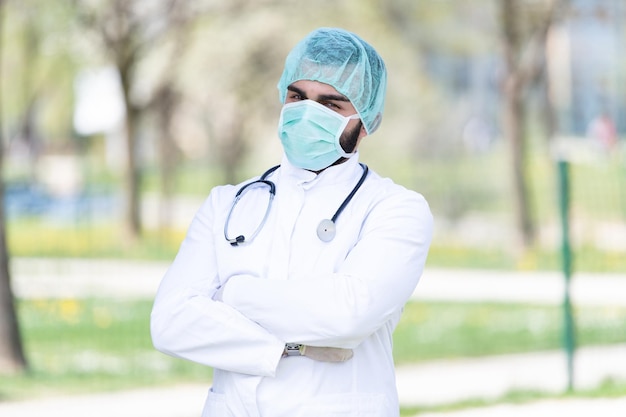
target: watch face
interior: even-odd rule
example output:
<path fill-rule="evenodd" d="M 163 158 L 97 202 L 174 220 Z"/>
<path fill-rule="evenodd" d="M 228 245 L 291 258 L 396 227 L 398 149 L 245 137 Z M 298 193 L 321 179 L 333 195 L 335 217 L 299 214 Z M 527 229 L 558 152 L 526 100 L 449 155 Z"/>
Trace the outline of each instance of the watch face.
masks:
<path fill-rule="evenodd" d="M 285 349 L 288 356 L 293 356 L 300 355 L 300 349 L 302 345 L 300 344 L 290 343 L 285 344 Z"/>

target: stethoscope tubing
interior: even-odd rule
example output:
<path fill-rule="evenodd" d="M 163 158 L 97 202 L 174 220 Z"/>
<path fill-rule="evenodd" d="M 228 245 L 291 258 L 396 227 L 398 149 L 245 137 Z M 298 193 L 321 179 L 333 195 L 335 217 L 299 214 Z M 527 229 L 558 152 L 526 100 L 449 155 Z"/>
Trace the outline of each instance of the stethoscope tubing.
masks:
<path fill-rule="evenodd" d="M 332 223 L 335 223 L 337 219 L 362 185 L 367 177 L 369 170 L 368 165 L 361 163 L 358 164 L 363 168 L 363 172 L 359 180 L 356 185 L 349 194 L 344 200 L 331 219 Z"/>
<path fill-rule="evenodd" d="M 224 229 L 224 237 L 232 246 L 236 246 L 247 241 L 252 241 L 258 234 L 267 221 L 276 191 L 275 183 L 266 179 L 273 172 L 281 166 L 277 165 L 263 173 L 259 179 L 246 184 L 239 189 L 236 194 L 233 202 L 225 220 Z M 251 186 L 256 184 L 264 184 L 268 186 L 270 194 L 268 204 L 262 221 L 249 238 L 239 235 L 234 238 L 229 238 L 228 233 L 228 226 L 234 209 L 243 196 L 243 192 Z M 330 220 L 325 219 L 321 221 L 318 231 L 318 236 L 322 241 L 327 242 L 333 239 L 335 235 L 335 225 L 336 221 L 345 208 L 353 198 L 364 182 L 368 174 L 369 170 L 367 164 L 359 163 L 363 170 L 361 177 L 355 186 L 344 200 Z M 320 234 L 320 227 L 324 230 L 324 234 Z M 329 222 L 332 230 L 327 230 Z"/>

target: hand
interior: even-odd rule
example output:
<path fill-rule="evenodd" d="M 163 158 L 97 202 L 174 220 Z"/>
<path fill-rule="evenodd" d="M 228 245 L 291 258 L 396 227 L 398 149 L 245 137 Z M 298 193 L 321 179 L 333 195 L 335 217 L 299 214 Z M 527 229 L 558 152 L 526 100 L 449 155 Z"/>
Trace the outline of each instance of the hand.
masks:
<path fill-rule="evenodd" d="M 336 348 L 330 347 L 320 347 L 310 346 L 304 345 L 300 350 L 300 354 L 309 358 L 317 361 L 328 362 L 343 362 L 348 360 L 353 357 L 353 350 L 351 349 Z"/>

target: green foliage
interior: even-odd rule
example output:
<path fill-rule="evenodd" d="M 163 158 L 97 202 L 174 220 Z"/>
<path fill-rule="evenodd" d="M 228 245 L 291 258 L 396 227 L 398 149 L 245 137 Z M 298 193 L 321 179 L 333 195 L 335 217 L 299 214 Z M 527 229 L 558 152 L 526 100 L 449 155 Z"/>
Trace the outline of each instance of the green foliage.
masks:
<path fill-rule="evenodd" d="M 3 56 L 6 61 L 3 70 L 3 78 L 11 81 L 3 84 L 2 99 L 3 116 L 10 132 L 22 128 L 19 124 L 26 122 L 25 118 L 30 118 L 29 123 L 34 123 L 35 135 L 39 138 L 44 138 L 46 145 L 62 143 L 66 144 L 72 137 L 73 88 L 74 76 L 82 60 L 78 45 L 85 39 L 79 40 L 75 35 L 71 8 L 64 2 L 44 2 L 36 0 L 24 0 L 17 2 L 5 2 L 5 20 L 6 25 Z"/>
<path fill-rule="evenodd" d="M 235 8 L 226 3 L 212 5 L 184 33 L 184 48 L 178 49 L 173 35 L 151 45 L 138 56 L 133 79 L 142 81 L 131 89 L 139 107 L 152 98 L 166 74 L 180 100 L 169 135 L 176 146 L 175 193 L 203 195 L 231 169 L 238 171 L 231 178 L 243 179 L 256 174 L 281 157 L 275 130 L 279 108 L 275 87 L 287 52 L 305 33 L 322 24 L 342 26 L 355 31 L 378 48 L 385 59 L 390 74 L 384 122 L 374 137 L 365 140 L 360 150 L 363 161 L 382 174 L 426 195 L 436 219 L 435 246 L 475 252 L 477 243 L 485 246 L 485 236 L 499 238 L 488 251 L 516 250 L 508 141 L 499 137 L 496 116 L 499 98 L 486 93 L 484 107 L 493 108 L 492 147 L 481 151 L 469 151 L 462 137 L 468 119 L 483 111 L 469 97 L 453 88 L 454 77 L 434 73 L 426 61 L 437 51 L 452 58 L 498 56 L 494 48 L 499 38 L 498 3 L 485 1 L 484 7 L 452 2 L 352 0 L 336 4 L 327 0 L 313 3 L 287 2 L 278 6 L 270 2 L 244 2 Z M 77 137 L 72 128 L 74 78 L 82 71 L 113 64 L 91 30 L 79 29 L 78 10 L 73 3 L 29 1 L 7 3 L 4 76 L 8 80 L 3 97 L 5 125 L 12 139 L 19 124 L 28 119 L 27 108 L 34 103 L 32 121 L 41 153 L 75 152 L 83 159 L 85 189 L 104 185 L 116 190 L 122 187 L 122 165 L 107 165 L 116 146 L 114 136 Z M 605 238 L 596 236 L 599 226 L 610 228 L 612 222 L 623 225 L 626 217 L 626 187 L 623 155 L 606 155 L 593 165 L 573 167 L 573 221 L 579 223 L 575 237 L 581 249 Z M 528 115 L 528 168 L 534 218 L 540 231 L 539 254 L 511 260 L 515 255 L 496 253 L 497 265 L 526 265 L 528 258 L 554 268 L 554 227 L 558 223 L 554 168 L 540 123 L 540 105 Z M 160 173 L 164 171 L 159 156 L 159 116 L 151 108 L 142 120 L 137 139 L 144 192 L 161 191 Z M 38 255 L 112 256 L 118 252 L 107 237 L 97 244 L 90 243 L 69 249 L 34 246 Z M 8 149 L 5 176 L 33 179 L 35 168 Z M 28 255 L 29 251 L 15 235 L 11 237 L 15 253 Z M 128 253 L 152 258 L 159 249 L 131 249 Z M 472 221 L 472 242 L 467 242 L 468 221 Z M 163 254 L 170 258 L 172 245 L 166 242 Z M 618 253 L 605 265 L 621 264 Z M 486 224 L 498 226 L 497 233 L 481 227 Z M 168 59 L 174 49 L 176 60 Z M 131 7 L 137 2 L 121 2 Z M 54 140 L 64 141 L 61 147 Z"/>

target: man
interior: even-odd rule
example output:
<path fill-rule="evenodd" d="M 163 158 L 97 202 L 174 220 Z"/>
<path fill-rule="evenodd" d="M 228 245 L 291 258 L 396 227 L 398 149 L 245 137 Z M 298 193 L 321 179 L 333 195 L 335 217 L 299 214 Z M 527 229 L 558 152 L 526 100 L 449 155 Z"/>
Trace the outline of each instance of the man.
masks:
<path fill-rule="evenodd" d="M 285 153 L 280 166 L 258 178 L 236 186 L 216 186 L 195 217 L 176 258 L 163 279 L 156 298 L 151 319 L 152 338 L 157 350 L 215 368 L 212 386 L 205 404 L 203 417 L 398 416 L 399 410 L 392 354 L 392 333 L 421 275 L 432 235 L 432 216 L 423 197 L 375 174 L 359 163 L 357 149 L 365 136 L 374 132 L 381 122 L 387 76 L 383 61 L 371 46 L 355 35 L 344 30 L 323 28 L 312 32 L 289 53 L 278 87 L 283 106 L 279 124 L 279 134 Z"/>

